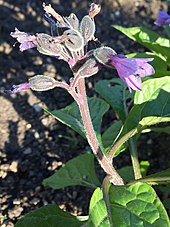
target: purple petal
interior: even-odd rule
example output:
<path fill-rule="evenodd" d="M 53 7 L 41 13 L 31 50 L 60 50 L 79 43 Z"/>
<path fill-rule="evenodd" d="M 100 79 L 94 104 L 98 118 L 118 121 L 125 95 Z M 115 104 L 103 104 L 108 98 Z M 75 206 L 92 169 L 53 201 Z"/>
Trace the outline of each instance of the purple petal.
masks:
<path fill-rule="evenodd" d="M 131 92 L 131 89 L 136 90 L 142 90 L 142 83 L 141 78 L 137 76 L 132 75 L 126 78 L 124 78 L 124 80 L 128 87 Z"/>
<path fill-rule="evenodd" d="M 20 91 L 30 89 L 30 87 L 29 83 L 26 83 L 18 85 L 13 85 L 11 89 L 9 90 L 5 90 L 4 92 L 8 94 L 14 94 L 20 92 Z"/>
<path fill-rule="evenodd" d="M 170 15 L 165 11 L 159 11 L 158 16 L 155 22 L 153 23 L 158 26 L 169 25 L 170 23 Z"/>
<path fill-rule="evenodd" d="M 149 76 L 155 73 L 155 71 L 153 67 L 149 64 L 148 63 L 144 63 L 144 64 L 140 66 L 139 64 L 138 69 L 138 71 L 137 69 L 136 75 L 139 75 L 141 77 Z"/>
<path fill-rule="evenodd" d="M 135 72 L 136 72 L 138 68 L 136 67 L 138 67 L 136 63 L 136 60 L 133 58 L 125 58 L 119 57 L 114 55 L 113 57 L 112 55 L 112 64 L 117 70 L 119 75 L 122 75 L 123 77 L 127 77 L 131 75 L 135 74 Z"/>
<path fill-rule="evenodd" d="M 149 64 L 147 63 L 153 60 L 153 58 L 123 58 L 115 55 L 111 57 L 111 62 L 112 64 L 116 69 L 117 70 L 120 77 L 127 85 L 130 91 L 132 90 L 130 89 L 137 90 L 142 90 L 142 84 L 141 77 L 143 77 L 151 75 L 155 73 L 155 72 L 152 66 Z"/>
<path fill-rule="evenodd" d="M 36 45 L 34 43 L 30 42 L 25 42 L 21 43 L 19 47 L 20 48 L 20 52 L 21 50 L 22 52 L 28 49 L 34 48 Z"/>
<path fill-rule="evenodd" d="M 28 34 L 28 33 L 23 32 L 19 31 L 16 27 L 15 29 L 15 32 L 11 32 L 10 34 L 14 39 L 15 37 L 20 44 L 21 42 L 20 49 L 21 51 L 25 51 L 24 50 L 36 47 L 37 42 L 36 39 L 37 39 L 36 36 Z"/>

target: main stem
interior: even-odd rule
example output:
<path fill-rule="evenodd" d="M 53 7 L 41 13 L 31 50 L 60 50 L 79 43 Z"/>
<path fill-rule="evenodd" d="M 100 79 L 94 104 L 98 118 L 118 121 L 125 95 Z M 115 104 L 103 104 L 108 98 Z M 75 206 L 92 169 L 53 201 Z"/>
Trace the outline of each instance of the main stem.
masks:
<path fill-rule="evenodd" d="M 110 178 L 110 180 L 113 184 L 118 185 L 124 185 L 124 183 L 122 179 L 117 172 L 113 166 L 112 163 L 105 155 L 101 150 L 99 146 L 97 138 L 92 124 L 90 114 L 88 105 L 86 92 L 85 85 L 85 80 L 84 78 L 80 78 L 78 82 L 77 89 L 80 100 L 78 103 L 80 111 L 84 125 L 85 131 L 86 131 L 86 135 L 88 142 L 91 147 L 91 148 L 99 163 L 103 169 L 108 175 Z"/>

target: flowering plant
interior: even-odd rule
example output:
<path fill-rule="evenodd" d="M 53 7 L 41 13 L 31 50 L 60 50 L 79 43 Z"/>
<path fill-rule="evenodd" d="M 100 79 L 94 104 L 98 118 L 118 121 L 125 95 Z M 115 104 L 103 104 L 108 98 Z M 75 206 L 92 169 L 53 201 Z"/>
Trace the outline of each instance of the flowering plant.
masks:
<path fill-rule="evenodd" d="M 37 75 L 29 79 L 28 83 L 13 85 L 11 89 L 4 91 L 9 94 L 13 94 L 24 90 L 31 89 L 37 91 L 44 91 L 60 87 L 65 89 L 74 98 L 75 102 L 63 109 L 51 111 L 45 110 L 50 114 L 63 123 L 69 126 L 87 140 L 93 153 L 107 176 L 103 179 L 98 179 L 95 172 L 93 155 L 87 152 L 71 160 L 53 175 L 43 181 L 44 185 L 57 189 L 68 186 L 77 185 L 81 185 L 95 189 L 90 202 L 89 215 L 85 217 L 76 217 L 61 210 L 55 205 L 48 205 L 30 213 L 17 222 L 16 227 L 29 226 L 65 226 L 69 223 L 73 226 L 164 226 L 169 226 L 168 221 L 168 217 L 164 207 L 151 186 L 152 184 L 165 183 L 169 183 L 169 176 L 170 170 L 166 170 L 160 173 L 146 176 L 146 168 L 148 164 L 145 165 L 145 171 L 140 171 L 143 163 L 139 163 L 136 143 L 141 133 L 147 130 L 152 130 L 151 125 L 170 121 L 169 108 L 170 102 L 169 95 L 170 89 L 169 85 L 170 79 L 165 75 L 158 76 L 157 68 L 152 66 L 156 58 L 165 63 L 167 68 L 169 54 L 167 57 L 167 47 L 162 47 L 164 51 L 162 56 L 158 51 L 160 43 L 156 41 L 155 50 L 154 54 L 144 54 L 144 57 L 139 56 L 130 58 L 121 54 L 117 54 L 111 47 L 103 46 L 93 49 L 89 49 L 88 45 L 91 40 L 95 41 L 95 25 L 94 18 L 100 11 L 100 5 L 92 3 L 88 13 L 80 22 L 75 14 L 72 14 L 68 17 L 63 17 L 56 12 L 50 5 L 43 4 L 45 15 L 45 19 L 51 24 L 51 36 L 44 33 L 38 33 L 34 35 L 19 31 L 17 28 L 11 34 L 20 44 L 20 50 L 24 51 L 31 48 L 35 48 L 41 53 L 67 62 L 73 74 L 73 76 L 68 84 L 64 81 L 57 81 L 53 78 L 42 75 Z M 85 83 L 85 78 L 96 75 L 102 67 L 110 67 L 117 70 L 120 79 L 105 80 L 99 81 L 95 86 L 95 90 L 102 98 L 87 98 Z M 132 166 L 125 167 L 117 171 L 113 164 L 114 159 L 129 146 L 132 162 Z M 101 136 L 101 124 L 103 116 L 108 110 L 110 105 L 116 113 L 117 119 Z M 153 76 L 142 84 L 143 77 L 154 75 Z M 140 37 L 138 33 L 134 30 L 134 37 Z M 129 34 L 130 30 L 127 29 L 124 33 Z M 115 27 L 123 32 L 123 28 Z M 133 91 L 136 91 L 135 96 Z"/>

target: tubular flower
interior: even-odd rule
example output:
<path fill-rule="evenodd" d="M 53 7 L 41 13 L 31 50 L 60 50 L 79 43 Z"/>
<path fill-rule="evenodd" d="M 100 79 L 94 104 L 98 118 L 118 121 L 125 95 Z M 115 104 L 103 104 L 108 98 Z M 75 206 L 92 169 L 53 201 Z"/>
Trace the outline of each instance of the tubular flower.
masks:
<path fill-rule="evenodd" d="M 128 59 L 119 55 L 110 47 L 101 47 L 90 50 L 88 50 L 88 45 L 91 40 L 96 41 L 95 36 L 95 26 L 94 17 L 100 12 L 101 8 L 99 4 L 92 3 L 90 7 L 88 15 L 84 16 L 80 22 L 76 15 L 72 13 L 67 17 L 62 17 L 49 5 L 42 4 L 45 12 L 44 17 L 51 27 L 51 35 L 43 33 L 38 33 L 34 35 L 19 31 L 16 27 L 14 32 L 11 32 L 11 36 L 15 38 L 20 44 L 19 48 L 22 51 L 32 48 L 36 48 L 40 53 L 66 61 L 69 65 L 71 70 L 72 70 L 73 76 L 70 80 L 70 84 L 63 82 L 56 81 L 52 78 L 41 75 L 35 76 L 29 79 L 29 83 L 18 85 L 13 85 L 11 89 L 4 92 L 12 94 L 28 89 L 39 91 L 44 91 L 59 87 L 65 88 L 68 92 L 73 93 L 73 92 L 78 93 L 77 89 L 76 89 L 79 79 L 89 77 L 94 75 L 104 66 L 110 66 L 116 68 L 120 77 L 127 85 L 130 90 L 142 90 L 141 77 L 150 75 L 154 73 L 154 69 L 147 63 L 154 60 L 150 58 L 142 59 L 134 58 Z"/>
<path fill-rule="evenodd" d="M 16 27 L 15 29 L 15 32 L 11 32 L 10 34 L 12 37 L 17 39 L 17 40 L 20 44 L 20 51 L 22 51 L 32 48 L 36 47 L 37 43 L 36 40 L 36 36 L 28 34 L 28 33 L 23 32 L 19 31 Z"/>
<path fill-rule="evenodd" d="M 20 44 L 20 50 L 23 51 L 31 48 L 36 47 L 39 52 L 43 54 L 53 56 L 59 59 L 66 61 L 70 66 L 71 69 L 76 63 L 78 61 L 84 57 L 86 53 L 88 42 L 94 38 L 95 28 L 94 18 L 100 11 L 100 6 L 96 4 L 92 3 L 89 11 L 89 15 L 84 16 L 80 23 L 76 15 L 72 13 L 69 17 L 63 17 L 58 14 L 51 6 L 52 5 L 48 5 L 42 4 L 45 12 L 44 18 L 51 24 L 51 30 L 52 36 L 48 35 L 44 33 L 38 33 L 34 35 L 31 35 L 27 33 L 19 31 L 16 27 L 14 32 L 11 32 L 11 36 L 17 39 Z M 57 33 L 57 30 L 63 30 L 64 32 L 54 37 L 54 33 Z"/>
<path fill-rule="evenodd" d="M 111 57 L 111 63 L 116 69 L 120 77 L 127 85 L 130 91 L 132 90 L 130 89 L 137 90 L 142 90 L 142 82 L 141 78 L 147 76 L 154 74 L 155 72 L 153 68 L 148 62 L 153 61 L 153 58 L 128 58 L 120 57 L 117 55 L 115 55 Z"/>
<path fill-rule="evenodd" d="M 158 16 L 155 22 L 154 23 L 155 25 L 160 26 L 166 25 L 170 25 L 170 15 L 165 11 L 159 11 Z"/>
<path fill-rule="evenodd" d="M 137 90 L 142 90 L 142 82 L 141 78 L 147 76 L 154 74 L 155 72 L 153 68 L 148 62 L 152 61 L 154 59 L 152 58 L 127 58 L 123 55 L 119 55 L 113 50 L 109 47 L 103 47 L 99 48 L 94 51 L 94 55 L 98 62 L 99 62 L 104 65 L 107 65 L 113 67 L 117 70 L 119 76 L 127 85 L 130 91 L 132 90 L 130 89 Z"/>

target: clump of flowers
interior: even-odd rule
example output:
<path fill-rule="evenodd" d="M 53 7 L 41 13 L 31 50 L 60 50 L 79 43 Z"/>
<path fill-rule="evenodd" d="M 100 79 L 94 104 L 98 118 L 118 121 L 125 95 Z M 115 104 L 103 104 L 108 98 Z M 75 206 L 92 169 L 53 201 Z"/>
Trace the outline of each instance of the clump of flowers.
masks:
<path fill-rule="evenodd" d="M 19 31 L 16 27 L 14 32 L 11 32 L 11 36 L 17 39 L 20 44 L 20 51 L 24 51 L 31 48 L 36 48 L 40 53 L 51 56 L 66 61 L 69 65 L 73 73 L 73 78 L 70 79 L 70 83 L 56 81 L 52 78 L 46 76 L 40 75 L 31 78 L 28 83 L 19 85 L 13 85 L 11 89 L 4 92 L 13 94 L 30 88 L 37 91 L 43 91 L 55 88 L 56 87 L 62 87 L 69 91 L 72 95 L 74 92 L 74 99 L 78 94 L 76 89 L 79 79 L 89 77 L 94 75 L 99 71 L 102 66 L 106 66 L 108 65 L 116 69 L 120 77 L 127 85 L 130 91 L 132 90 L 142 90 L 142 84 L 141 77 L 148 76 L 154 74 L 154 69 L 148 62 L 152 61 L 152 58 L 131 58 L 129 59 L 117 54 L 114 50 L 109 47 L 101 47 L 88 51 L 88 43 L 93 40 L 95 40 L 95 25 L 94 18 L 99 13 L 101 8 L 100 5 L 92 3 L 88 15 L 84 16 L 81 22 L 73 12 L 69 17 L 62 17 L 49 5 L 42 4 L 45 12 L 44 18 L 51 24 L 51 35 L 43 33 L 38 33 L 34 35 Z"/>
<path fill-rule="evenodd" d="M 93 152 L 104 171 L 107 173 L 111 182 L 116 185 L 124 185 L 123 179 L 119 175 L 113 166 L 111 160 L 105 155 L 100 147 L 92 122 L 88 105 L 85 84 L 85 78 L 92 76 L 98 73 L 101 67 L 108 66 L 116 69 L 120 77 L 127 85 L 130 91 L 132 90 L 142 90 L 142 82 L 140 78 L 154 74 L 154 68 L 148 63 L 154 59 L 152 58 L 127 58 L 123 55 L 117 54 L 111 47 L 103 46 L 89 50 L 88 45 L 91 40 L 95 41 L 95 24 L 94 19 L 101 9 L 100 5 L 92 3 L 89 10 L 88 15 L 84 16 L 81 22 L 73 12 L 69 17 L 63 17 L 56 12 L 51 6 L 43 4 L 43 6 L 45 13 L 44 17 L 51 24 L 51 35 L 43 33 L 38 33 L 34 35 L 20 31 L 16 28 L 14 32 L 11 32 L 11 36 L 17 39 L 20 44 L 20 50 L 24 51 L 31 48 L 36 48 L 40 53 L 54 57 L 58 59 L 66 61 L 69 65 L 73 75 L 69 83 L 57 81 L 53 78 L 42 75 L 37 75 L 29 79 L 28 83 L 17 85 L 13 85 L 11 89 L 4 92 L 12 94 L 25 90 L 30 89 L 37 91 L 44 91 L 59 87 L 66 89 L 70 93 L 77 103 L 80 111 L 84 126 L 84 128 L 88 142 Z"/>

